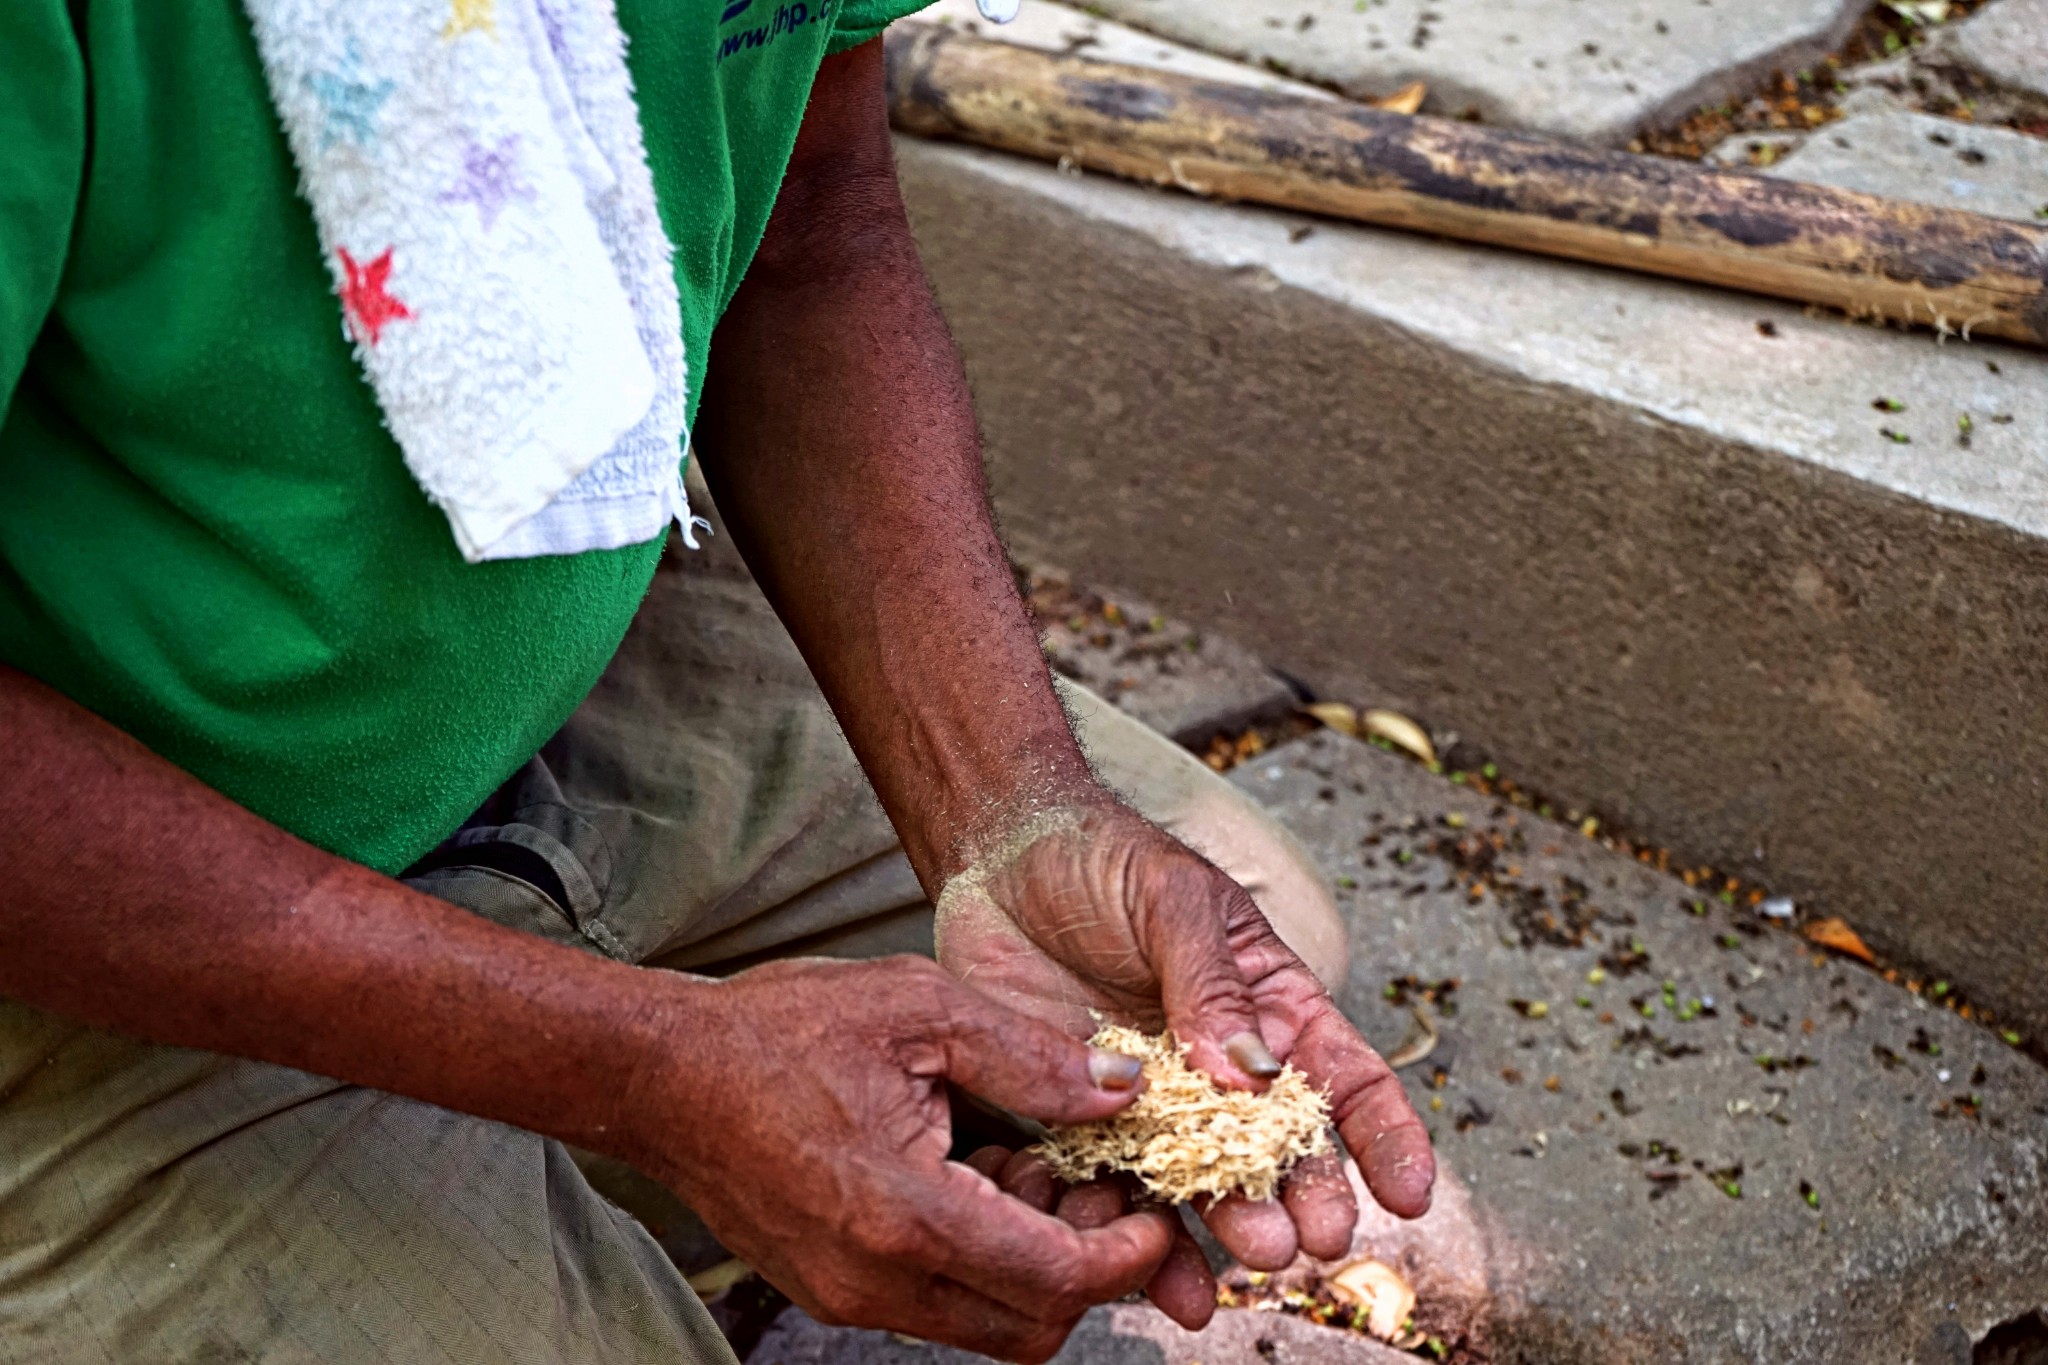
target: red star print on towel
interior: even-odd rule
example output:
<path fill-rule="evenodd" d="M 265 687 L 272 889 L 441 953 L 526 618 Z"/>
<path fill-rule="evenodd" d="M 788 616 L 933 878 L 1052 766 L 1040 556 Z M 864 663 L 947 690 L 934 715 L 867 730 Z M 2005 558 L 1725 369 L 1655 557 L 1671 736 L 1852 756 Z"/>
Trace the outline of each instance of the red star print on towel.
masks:
<path fill-rule="evenodd" d="M 338 248 L 338 255 L 344 268 L 346 279 L 341 292 L 344 309 L 357 338 L 374 347 L 378 342 L 385 324 L 397 320 L 410 320 L 415 316 L 405 303 L 388 293 L 385 287 L 392 269 L 393 248 L 387 247 L 381 254 L 366 263 L 359 263 L 346 248 Z"/>

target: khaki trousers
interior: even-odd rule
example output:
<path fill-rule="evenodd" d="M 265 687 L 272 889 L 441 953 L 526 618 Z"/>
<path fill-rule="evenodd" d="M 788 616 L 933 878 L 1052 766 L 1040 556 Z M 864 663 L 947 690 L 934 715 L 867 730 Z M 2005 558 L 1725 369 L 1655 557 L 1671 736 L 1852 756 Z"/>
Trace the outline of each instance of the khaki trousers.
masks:
<path fill-rule="evenodd" d="M 115 1037 L 0 999 L 0 1363 L 129 1365 L 139 1362 L 703 1362 L 731 1362 L 725 1343 L 649 1229 L 600 1195 L 563 1145 L 518 1129 L 286 1068 Z M 812 679 L 743 567 L 728 551 L 668 557 L 618 659 L 570 723 L 459 832 L 408 874 L 410 884 L 506 925 L 630 962 L 724 972 L 773 954 L 931 951 L 931 910 Z M 1329 979 L 1344 959 L 1334 905 L 1301 848 L 1229 786 L 1178 748 L 1081 691 L 1068 690 L 1079 734 L 1106 782 L 1242 880 L 1287 937 Z M 598 1175 L 653 1206 L 652 1222 L 689 1220 L 664 1194 L 600 1164 Z M 690 1239 L 667 1226 L 671 1248 Z"/>

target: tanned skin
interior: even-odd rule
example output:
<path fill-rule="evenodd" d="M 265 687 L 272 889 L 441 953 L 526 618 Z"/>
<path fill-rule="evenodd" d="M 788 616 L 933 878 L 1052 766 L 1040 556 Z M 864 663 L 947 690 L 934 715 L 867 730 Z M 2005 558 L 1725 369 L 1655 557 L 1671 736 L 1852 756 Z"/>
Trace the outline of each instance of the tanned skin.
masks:
<path fill-rule="evenodd" d="M 1173 1026 L 1221 1083 L 1258 1087 L 1278 1054 L 1330 1087 L 1341 1134 L 1382 1204 L 1408 1217 L 1426 1209 L 1434 1172 L 1424 1131 L 1392 1077 L 1236 885 L 1097 786 L 1067 727 L 990 520 L 966 382 L 923 276 L 897 191 L 884 114 L 879 43 L 824 63 L 765 242 L 715 337 L 696 445 L 732 534 L 814 671 L 942 916 L 940 960 L 776 963 L 718 981 L 612 963 L 497 926 L 304 843 L 234 804 L 38 682 L 0 666 L 0 847 L 10 878 L 0 909 L 0 995 L 131 1035 L 289 1065 L 522 1126 L 625 1159 L 673 1187 L 731 1248 L 822 1319 L 890 1328 L 1021 1361 L 1050 1356 L 1085 1309 L 1143 1286 L 1176 1318 L 1206 1321 L 1214 1287 L 1175 1221 L 1098 1185 L 1052 1205 L 1051 1184 L 1024 1159 L 948 1162 L 947 1082 L 1050 1123 L 1106 1117 L 1133 1096 L 1129 1062 L 1083 1045 L 1089 1007 Z M 1348 1186 L 1327 1162 L 1299 1175 L 1278 1204 L 1225 1201 L 1206 1216 L 1249 1265 L 1343 1252 L 1356 1214 Z"/>

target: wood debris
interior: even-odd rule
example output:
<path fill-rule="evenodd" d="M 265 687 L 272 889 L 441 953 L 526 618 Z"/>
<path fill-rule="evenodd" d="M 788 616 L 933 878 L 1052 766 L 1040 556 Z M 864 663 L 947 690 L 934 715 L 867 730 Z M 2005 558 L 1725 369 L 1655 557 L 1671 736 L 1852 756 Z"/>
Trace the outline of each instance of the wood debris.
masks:
<path fill-rule="evenodd" d="M 1821 946 L 1869 964 L 1874 964 L 1874 955 L 1860 937 L 1845 921 L 1838 917 L 1828 917 L 1808 923 L 1802 931 L 1807 939 Z"/>
<path fill-rule="evenodd" d="M 1396 1269 L 1380 1261 L 1370 1258 L 1347 1263 L 1325 1278 L 1326 1287 L 1339 1302 L 1364 1312 L 1366 1316 L 1365 1330 L 1381 1340 L 1393 1342 L 1409 1330 L 1416 1304 L 1416 1293 Z"/>
<path fill-rule="evenodd" d="M 1304 1075 L 1289 1064 L 1264 1092 L 1220 1089 L 1184 1061 L 1187 1049 L 1167 1033 L 1154 1036 L 1121 1025 L 1103 1024 L 1091 1044 L 1141 1059 L 1147 1088 L 1131 1106 L 1108 1119 L 1057 1128 L 1036 1148 L 1061 1179 L 1078 1184 L 1107 1171 L 1132 1172 L 1151 1195 L 1175 1203 L 1238 1192 L 1255 1201 L 1275 1197 L 1285 1172 L 1302 1158 L 1330 1150 L 1327 1096 L 1312 1087 Z"/>

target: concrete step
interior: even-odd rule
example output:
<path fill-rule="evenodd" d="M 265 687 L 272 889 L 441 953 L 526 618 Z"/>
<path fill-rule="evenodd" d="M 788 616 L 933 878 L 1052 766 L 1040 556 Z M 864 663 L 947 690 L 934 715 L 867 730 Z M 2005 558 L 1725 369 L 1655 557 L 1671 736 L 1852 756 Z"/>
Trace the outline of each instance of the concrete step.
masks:
<path fill-rule="evenodd" d="M 1040 625 L 1047 660 L 1057 674 L 1077 681 L 1158 731 L 1199 752 L 1213 737 L 1283 716 L 1298 705 L 1294 690 L 1239 643 L 1170 619 L 1143 599 L 1128 593 L 1077 588 L 1058 570 L 1027 571 L 1027 600 Z"/>
<path fill-rule="evenodd" d="M 1457 1363 L 1971 1361 L 1974 1343 L 2048 1303 L 2048 1073 L 1994 1035 L 1742 909 L 1698 902 L 1691 888 L 1556 824 L 1354 741 L 1323 731 L 1235 769 L 1234 779 L 1274 810 L 1332 874 L 1352 927 L 1355 956 L 1343 1006 L 1383 1051 L 1403 1042 L 1420 1010 L 1438 1035 L 1435 1051 L 1401 1074 L 1434 1133 L 1444 1173 L 1434 1211 L 1416 1225 L 1369 1218 L 1354 1249 L 1398 1267 L 1419 1292 L 1415 1321 Z M 1254 1360 L 1370 1364 L 1405 1358 L 1361 1337 L 1280 1313 L 1225 1309 L 1205 1334 L 1184 1334 L 1144 1305 L 1097 1309 L 1058 1359 L 1066 1365 L 1187 1365 Z M 791 1310 L 750 1355 L 760 1365 L 954 1365 L 974 1358 L 880 1334 L 825 1329 Z M 1305 1262 L 1255 1293 L 1314 1286 L 1318 1268 Z"/>
<path fill-rule="evenodd" d="M 2048 213 L 2048 139 L 1900 109 L 1854 115 L 1811 135 L 1766 170 L 1769 175 L 2033 223 Z"/>
<path fill-rule="evenodd" d="M 1962 64 L 1984 80 L 2030 104 L 2035 111 L 2048 111 L 2048 0 L 2000 0 L 1956 27 L 1952 52 Z"/>
<path fill-rule="evenodd" d="M 1399 706 L 1572 804 L 1853 922 L 1884 952 L 1937 969 L 2004 1017 L 2048 1031 L 2042 886 L 2048 885 L 2048 786 L 2048 356 L 2008 346 L 1876 329 L 1733 293 L 1140 188 L 964 147 L 902 140 L 900 168 L 925 256 L 974 380 L 999 511 L 1021 551 L 1233 636 L 1323 695 Z"/>
<path fill-rule="evenodd" d="M 1194 4 L 1187 0 L 1100 0 L 1102 14 L 1188 44 L 1316 80 L 1357 97 L 1379 96 L 1413 80 L 1430 85 L 1426 113 L 1475 114 L 1485 120 L 1619 146 L 1648 127 L 1745 90 L 1771 70 L 1806 65 L 1845 38 L 1867 6 L 1860 0 L 1721 0 L 1714 4 L 1637 4 L 1591 11 L 1581 0 L 1234 0 Z"/>
<path fill-rule="evenodd" d="M 1740 908 L 1730 908 L 1566 828 L 1428 775 L 1415 764 L 1325 732 L 1251 762 L 1233 774 L 1312 848 L 1337 881 L 1353 927 L 1354 960 L 1346 1009 L 1383 1048 L 1402 1038 L 1417 984 L 1456 980 L 1452 1012 L 1424 1003 L 1442 1034 L 1437 1052 L 1405 1075 L 1452 1173 L 1436 1215 L 1411 1229 L 1382 1220 L 1367 1247 L 1436 1286 L 1439 1331 L 1468 1323 L 1467 1339 L 1501 1361 L 1968 1360 L 1969 1343 L 2048 1299 L 2048 1073 L 1994 1035 Z"/>

